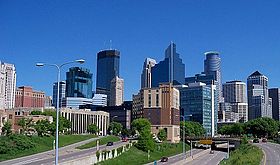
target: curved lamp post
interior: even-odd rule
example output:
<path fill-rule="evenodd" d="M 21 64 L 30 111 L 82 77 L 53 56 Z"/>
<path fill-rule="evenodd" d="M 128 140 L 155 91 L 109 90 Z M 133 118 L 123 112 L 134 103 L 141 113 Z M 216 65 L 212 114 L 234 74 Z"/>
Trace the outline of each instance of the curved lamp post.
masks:
<path fill-rule="evenodd" d="M 55 144 L 56 142 L 55 147 L 56 145 L 55 150 L 55 165 L 58 165 L 58 154 L 59 156 L 58 144 L 59 126 L 58 128 L 59 122 L 59 105 L 60 103 L 59 98 L 60 100 L 59 94 L 60 82 L 60 78 L 61 68 L 65 65 L 74 63 L 78 63 L 82 64 L 86 61 L 82 59 L 80 59 L 78 60 L 72 61 L 64 63 L 59 65 L 55 64 L 41 63 L 37 63 L 36 66 L 38 67 L 49 66 L 56 67 L 58 71 L 57 80 L 57 88 L 58 86 L 57 92 L 57 96 L 56 113 L 56 137 Z"/>

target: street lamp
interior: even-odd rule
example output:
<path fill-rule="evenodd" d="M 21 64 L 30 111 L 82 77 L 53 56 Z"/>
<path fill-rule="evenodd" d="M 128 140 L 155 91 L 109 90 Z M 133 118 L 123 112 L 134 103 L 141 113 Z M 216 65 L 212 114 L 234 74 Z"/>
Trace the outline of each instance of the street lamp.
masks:
<path fill-rule="evenodd" d="M 186 159 L 185 143 L 185 117 L 187 116 L 192 117 L 192 114 L 188 115 L 184 116 L 184 115 L 179 116 L 183 118 L 183 149 L 184 159 Z M 192 147 L 191 148 L 191 151 L 190 152 L 192 157 Z M 191 141 L 191 146 L 192 146 L 192 142 Z"/>
<path fill-rule="evenodd" d="M 113 116 L 112 121 L 113 123 L 115 117 L 116 118 L 119 116 Z"/>
<path fill-rule="evenodd" d="M 36 64 L 37 67 L 50 66 L 56 67 L 58 71 L 57 80 L 57 88 L 58 86 L 57 93 L 57 97 L 56 114 L 56 136 L 55 140 L 56 138 L 55 144 L 56 142 L 55 146 L 56 144 L 55 151 L 55 165 L 58 165 L 58 153 L 59 155 L 58 148 L 58 144 L 59 126 L 58 128 L 59 122 L 59 102 L 60 104 L 59 99 L 60 99 L 59 96 L 60 80 L 60 76 L 61 68 L 65 65 L 74 63 L 78 63 L 82 64 L 86 61 L 82 59 L 78 59 L 78 60 L 67 62 L 59 65 L 55 64 L 39 63 Z"/>

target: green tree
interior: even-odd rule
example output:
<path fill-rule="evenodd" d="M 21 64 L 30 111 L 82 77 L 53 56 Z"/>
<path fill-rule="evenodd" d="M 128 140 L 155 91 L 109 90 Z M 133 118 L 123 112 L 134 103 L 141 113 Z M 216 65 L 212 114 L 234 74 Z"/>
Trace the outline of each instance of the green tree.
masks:
<path fill-rule="evenodd" d="M 39 136 L 43 136 L 47 134 L 50 127 L 50 122 L 47 120 L 38 120 L 36 123 L 35 128 Z"/>
<path fill-rule="evenodd" d="M 31 126 L 32 128 L 32 119 L 30 118 L 20 118 L 22 119 L 18 120 L 17 124 L 22 127 L 22 133 L 25 134 L 26 134 L 26 132 Z"/>
<path fill-rule="evenodd" d="M 121 126 L 123 125 L 117 122 L 111 122 L 108 129 L 109 132 L 112 132 L 113 135 L 118 135 L 121 131 L 123 126 Z"/>
<path fill-rule="evenodd" d="M 160 129 L 158 134 L 157 135 L 159 139 L 159 140 L 164 141 L 167 139 L 167 131 L 166 133 L 165 129 Z"/>
<path fill-rule="evenodd" d="M 256 118 L 258 119 L 251 120 L 246 123 L 246 132 L 255 136 L 262 137 L 273 137 L 278 134 L 277 133 L 279 129 L 279 124 L 273 119 L 266 117 L 262 117 L 260 118 Z"/>
<path fill-rule="evenodd" d="M 189 121 L 185 121 L 187 122 L 182 122 L 180 123 L 181 131 L 181 135 L 183 135 L 183 129 L 185 125 L 185 135 L 188 136 L 203 136 L 205 134 L 205 130 L 201 124 L 197 122 Z"/>
<path fill-rule="evenodd" d="M 147 119 L 141 118 L 133 121 L 131 125 L 132 125 L 132 129 L 138 132 L 139 134 L 138 142 L 135 146 L 139 149 L 147 152 L 148 150 L 153 151 L 155 147 L 155 143 L 152 137 L 151 130 L 151 124 Z"/>
<path fill-rule="evenodd" d="M 97 126 L 95 124 L 91 124 L 87 126 L 87 131 L 92 134 L 96 134 L 99 130 Z"/>
<path fill-rule="evenodd" d="M 2 132 L 7 136 L 11 135 L 12 134 L 12 130 L 10 129 L 12 129 L 12 125 L 10 121 L 6 121 L 8 122 L 5 122 L 2 128 Z"/>

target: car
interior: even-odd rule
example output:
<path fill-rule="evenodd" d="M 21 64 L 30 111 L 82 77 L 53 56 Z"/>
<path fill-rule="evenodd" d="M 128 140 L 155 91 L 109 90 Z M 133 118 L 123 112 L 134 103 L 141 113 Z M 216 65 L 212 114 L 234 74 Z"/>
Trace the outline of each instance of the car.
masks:
<path fill-rule="evenodd" d="M 107 146 L 113 146 L 113 142 L 109 142 L 108 141 Z"/>
<path fill-rule="evenodd" d="M 161 160 L 161 162 L 168 162 L 168 157 L 162 157 Z"/>
<path fill-rule="evenodd" d="M 128 138 L 127 137 L 123 137 L 122 140 L 122 142 L 127 142 L 128 140 Z"/>
<path fill-rule="evenodd" d="M 253 143 L 259 143 L 259 138 L 258 140 L 257 138 L 253 140 Z"/>
<path fill-rule="evenodd" d="M 266 140 L 268 139 L 264 138 L 263 137 L 262 142 L 266 143 L 268 141 Z"/>
<path fill-rule="evenodd" d="M 210 154 L 214 154 L 214 150 L 210 150 Z"/>

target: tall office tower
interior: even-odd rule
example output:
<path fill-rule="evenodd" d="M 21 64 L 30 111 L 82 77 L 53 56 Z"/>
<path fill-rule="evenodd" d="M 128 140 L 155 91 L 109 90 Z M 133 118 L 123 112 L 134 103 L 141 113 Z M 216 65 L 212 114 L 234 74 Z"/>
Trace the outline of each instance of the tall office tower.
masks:
<path fill-rule="evenodd" d="M 241 103 L 245 103 L 247 102 L 246 93 L 246 83 L 245 83 L 241 81 L 230 81 L 223 84 L 223 93 L 224 101 L 228 103 L 234 103 L 238 102 Z"/>
<path fill-rule="evenodd" d="M 197 82 L 195 83 L 191 83 L 190 82 L 188 86 L 178 86 L 177 88 L 179 89 L 180 93 L 180 107 L 182 115 L 185 117 L 185 120 L 194 121 L 198 122 L 203 125 L 203 126 L 206 131 L 206 135 L 209 136 L 214 136 L 217 131 L 218 109 L 218 104 L 216 94 L 217 96 L 216 90 L 216 86 L 214 85 L 206 85 L 205 83 Z"/>
<path fill-rule="evenodd" d="M 59 84 L 60 88 L 59 86 L 59 107 L 62 107 L 62 101 L 66 96 L 66 81 L 61 81 Z M 58 84 L 56 81 L 53 85 L 53 106 L 56 107 L 57 103 L 57 98 Z"/>
<path fill-rule="evenodd" d="M 110 97 L 110 104 L 108 105 L 113 106 L 119 106 L 123 104 L 124 98 L 124 80 L 118 77 L 116 77 L 111 81 L 110 94 L 111 94 Z"/>
<path fill-rule="evenodd" d="M 223 84 L 223 92 L 224 102 L 230 105 L 231 107 L 232 113 L 235 113 L 237 116 L 237 121 L 242 122 L 247 122 L 248 118 L 248 107 L 246 95 L 246 85 L 244 82 L 238 81 L 230 81 Z M 236 119 L 231 119 L 234 120 Z"/>
<path fill-rule="evenodd" d="M 98 94 L 106 94 L 107 96 L 107 100 L 109 106 L 110 100 L 110 95 L 111 82 L 114 78 L 118 76 L 119 78 L 119 70 L 120 56 L 120 52 L 117 50 L 106 50 L 98 52 L 97 57 L 97 73 L 96 92 Z"/>
<path fill-rule="evenodd" d="M 152 84 L 152 73 L 151 71 L 153 66 L 155 66 L 156 62 L 155 60 L 150 58 L 146 58 L 146 59 L 143 66 L 143 70 L 141 76 L 141 88 L 151 88 Z"/>
<path fill-rule="evenodd" d="M 269 97 L 272 98 L 272 115 L 273 119 L 278 120 L 279 122 L 280 118 L 280 103 L 279 105 L 280 97 L 280 89 L 278 88 L 273 88 L 269 89 Z"/>
<path fill-rule="evenodd" d="M 153 67 L 152 68 L 152 87 L 158 87 L 160 83 L 172 83 L 175 85 L 177 85 L 184 84 L 185 72 L 185 64 L 183 64 L 182 60 L 179 56 L 179 55 L 176 51 L 176 45 L 173 43 L 171 43 L 165 51 L 165 59 L 162 61 L 161 61 Z"/>
<path fill-rule="evenodd" d="M 248 106 L 248 120 L 251 120 L 260 117 L 268 117 L 272 118 L 272 100 L 273 99 L 269 98 L 268 91 L 268 78 L 259 72 L 257 71 L 253 73 L 247 78 L 247 86 Z"/>
<path fill-rule="evenodd" d="M 0 60 L 0 109 L 7 109 L 14 108 L 15 104 L 15 100 L 16 84 L 16 72 L 15 67 L 13 64 L 3 63 Z"/>
<path fill-rule="evenodd" d="M 205 53 L 206 59 L 204 61 L 204 73 L 207 75 L 213 75 L 215 80 L 215 82 L 214 82 L 217 88 L 218 98 L 218 102 L 222 102 L 223 98 L 222 97 L 222 89 L 221 72 L 221 59 L 218 52 L 210 51 L 212 52 L 207 52 Z"/>
<path fill-rule="evenodd" d="M 91 100 L 92 96 L 92 74 L 89 69 L 78 67 L 73 67 L 69 69 L 69 70 L 66 74 L 66 97 L 73 97 L 90 98 Z"/>

